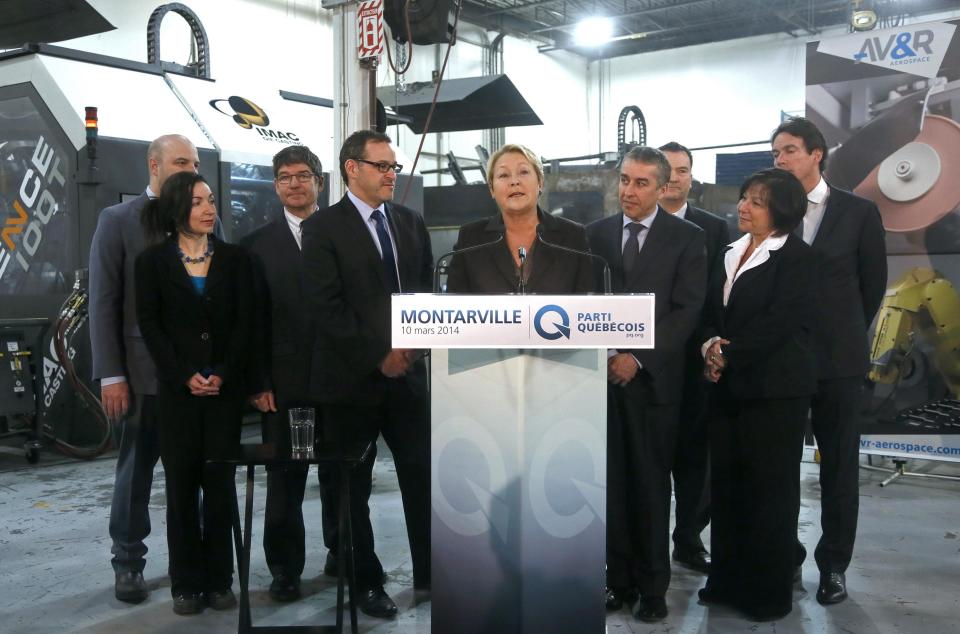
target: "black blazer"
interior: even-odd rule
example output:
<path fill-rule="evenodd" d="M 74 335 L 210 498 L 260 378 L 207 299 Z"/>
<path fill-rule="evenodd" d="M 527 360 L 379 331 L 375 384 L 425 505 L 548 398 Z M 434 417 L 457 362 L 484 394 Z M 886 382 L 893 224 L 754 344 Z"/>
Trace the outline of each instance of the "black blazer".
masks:
<path fill-rule="evenodd" d="M 885 234 L 879 212 L 874 203 L 851 193 L 831 186 L 822 220 L 812 246 L 817 259 L 820 276 L 817 282 L 816 303 L 817 308 L 816 351 L 818 378 L 823 379 L 860 376 L 865 375 L 869 365 L 867 331 L 879 307 L 886 289 L 887 273 Z"/>
<path fill-rule="evenodd" d="M 770 253 L 770 258 L 762 264 L 743 273 L 732 286 L 727 306 L 723 307 L 723 289 L 727 274 L 721 266 L 711 280 L 706 313 L 705 341 L 713 336 L 719 336 L 732 342 L 721 347 L 728 363 L 720 379 L 721 393 L 743 399 L 807 397 L 817 391 L 812 337 L 817 269 L 816 259 L 813 250 L 795 235 L 790 235 L 782 247 Z"/>
<path fill-rule="evenodd" d="M 447 281 L 447 290 L 452 293 L 503 294 L 516 292 L 518 283 L 513 257 L 504 238 L 500 243 L 453 257 Z M 526 287 L 528 293 L 549 294 L 585 294 L 594 290 L 592 258 L 568 253 L 537 240 L 532 251 L 531 266 Z M 553 216 L 538 209 L 541 234 L 546 242 L 582 251 L 589 250 L 584 227 L 576 222 Z M 504 235 L 505 227 L 500 213 L 461 227 L 454 250 L 491 242 Z"/>
<path fill-rule="evenodd" d="M 272 390 L 286 399 L 307 399 L 313 333 L 312 322 L 304 305 L 301 252 L 284 215 L 244 237 L 239 243 L 248 250 L 252 259 L 256 304 L 254 331 L 258 342 L 254 369 L 252 391 Z"/>
<path fill-rule="evenodd" d="M 135 263 L 137 312 L 141 332 L 158 371 L 158 379 L 169 388 L 186 390 L 186 382 L 196 373 L 208 367 L 224 380 L 222 391 L 238 395 L 247 394 L 247 371 L 251 332 L 251 318 L 254 308 L 250 259 L 241 247 L 214 239 L 214 255 L 209 269 L 203 296 L 197 295 L 187 272 L 177 254 L 176 235 L 161 243 L 148 248 L 139 255 Z"/>
<path fill-rule="evenodd" d="M 705 233 L 705 239 L 708 267 L 708 279 L 711 279 L 715 268 L 723 266 L 722 255 L 731 241 L 727 222 L 713 213 L 688 205 L 684 219 L 700 227 Z"/>
<path fill-rule="evenodd" d="M 612 270 L 612 284 L 614 293 L 653 293 L 656 299 L 655 314 L 655 348 L 647 350 L 621 350 L 633 354 L 644 369 L 637 376 L 650 383 L 655 404 L 672 404 L 680 401 L 685 347 L 699 321 L 706 291 L 707 265 L 704 232 L 697 226 L 659 209 L 640 252 L 632 278 L 625 279 L 622 262 L 623 213 L 598 220 L 587 226 L 587 235 L 592 252 L 606 259 Z M 598 272 L 597 289 L 602 288 Z"/>
<path fill-rule="evenodd" d="M 316 324 L 310 379 L 310 395 L 323 403 L 375 397 L 383 390 L 379 365 L 391 348 L 391 300 L 379 252 L 358 211 L 345 195 L 338 203 L 315 213 L 303 223 L 303 271 L 305 306 Z M 431 291 L 433 262 L 429 236 L 422 217 L 411 209 L 389 203 L 385 206 L 396 248 L 402 292 L 427 292 Z M 419 373 L 409 373 L 407 379 L 412 379 Z"/>

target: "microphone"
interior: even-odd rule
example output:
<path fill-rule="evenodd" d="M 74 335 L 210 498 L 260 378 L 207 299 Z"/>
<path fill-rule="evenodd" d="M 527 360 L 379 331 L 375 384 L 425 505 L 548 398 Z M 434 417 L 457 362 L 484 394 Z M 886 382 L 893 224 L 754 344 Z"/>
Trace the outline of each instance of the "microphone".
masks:
<path fill-rule="evenodd" d="M 542 230 L 541 225 L 537 225 L 536 230 L 536 237 L 539 242 L 547 246 L 574 254 L 585 256 L 598 260 L 603 263 L 603 274 L 604 292 L 608 295 L 612 294 L 611 272 L 610 267 L 605 258 L 587 251 L 583 251 L 563 246 L 547 241 L 542 235 Z"/>
<path fill-rule="evenodd" d="M 526 295 L 526 290 L 524 278 L 524 266 L 527 255 L 526 249 L 522 246 L 518 247 L 519 267 L 518 293 L 522 295 Z"/>
<path fill-rule="evenodd" d="M 455 249 L 443 254 L 437 261 L 434 271 L 433 280 L 433 293 L 439 293 L 439 284 L 441 272 L 445 270 L 447 266 L 441 266 L 441 264 L 446 258 L 497 244 L 505 240 L 502 233 L 495 240 L 488 242 L 459 249 Z"/>

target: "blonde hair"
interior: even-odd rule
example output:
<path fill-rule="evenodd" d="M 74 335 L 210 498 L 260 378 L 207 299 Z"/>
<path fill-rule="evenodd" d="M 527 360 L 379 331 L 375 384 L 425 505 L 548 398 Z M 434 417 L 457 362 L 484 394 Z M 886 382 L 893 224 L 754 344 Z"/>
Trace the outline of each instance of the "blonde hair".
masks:
<path fill-rule="evenodd" d="M 532 166 L 538 178 L 538 182 L 542 185 L 544 181 L 544 173 L 541 161 L 530 149 L 525 146 L 518 144 L 505 144 L 492 155 L 487 164 L 487 180 L 488 184 L 492 189 L 493 181 L 493 172 L 496 164 L 506 153 L 517 153 L 522 155 Z"/>

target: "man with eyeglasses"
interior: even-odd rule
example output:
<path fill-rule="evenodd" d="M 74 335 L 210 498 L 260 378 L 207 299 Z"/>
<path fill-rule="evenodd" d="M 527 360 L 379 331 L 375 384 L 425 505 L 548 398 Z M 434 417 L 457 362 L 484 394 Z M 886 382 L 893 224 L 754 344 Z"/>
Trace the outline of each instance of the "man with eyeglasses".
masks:
<path fill-rule="evenodd" d="M 288 413 L 290 407 L 314 405 L 309 399 L 308 384 L 312 327 L 302 307 L 304 300 L 301 278 L 301 224 L 317 210 L 317 201 L 324 184 L 320 159 L 306 146 L 287 146 L 273 157 L 275 191 L 283 206 L 283 215 L 248 235 L 240 242 L 252 253 L 256 274 L 255 281 L 259 308 L 256 331 L 262 337 L 257 343 L 258 373 L 254 378 L 252 404 L 263 413 L 263 439 L 289 448 Z M 308 469 L 304 467 L 268 469 L 263 544 L 267 563 L 273 577 L 268 593 L 274 601 L 287 602 L 300 598 L 300 580 L 305 560 L 305 533 L 302 506 Z M 334 507 L 323 504 L 324 537 L 328 547 L 332 549 L 328 527 L 335 522 Z"/>
<path fill-rule="evenodd" d="M 400 169 L 388 135 L 365 129 L 348 136 L 339 153 L 339 169 L 349 191 L 338 203 L 315 214 L 303 224 L 304 294 L 309 312 L 317 324 L 310 379 L 311 396 L 321 404 L 326 431 L 342 442 L 355 440 L 374 441 L 381 433 L 394 458 L 410 545 L 414 590 L 428 591 L 430 587 L 430 430 L 425 365 L 417 351 L 391 348 L 391 293 L 430 291 L 433 262 L 430 241 L 422 216 L 410 209 L 391 203 Z M 383 568 L 375 553 L 369 506 L 373 457 L 350 473 L 354 504 L 351 509 L 359 606 L 369 616 L 392 618 L 398 609 L 383 587 Z M 332 474 L 325 487 L 324 505 L 338 498 L 337 474 Z"/>

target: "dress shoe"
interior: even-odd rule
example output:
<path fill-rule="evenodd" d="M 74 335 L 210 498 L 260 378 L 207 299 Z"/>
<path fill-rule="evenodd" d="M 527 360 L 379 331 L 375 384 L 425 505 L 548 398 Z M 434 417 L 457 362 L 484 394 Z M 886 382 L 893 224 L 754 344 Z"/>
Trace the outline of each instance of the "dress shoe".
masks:
<path fill-rule="evenodd" d="M 337 556 L 335 555 L 333 551 L 328 551 L 325 561 L 323 572 L 324 575 L 332 577 L 338 577 L 338 573 L 339 569 Z M 381 579 L 381 584 L 386 584 L 388 580 L 386 572 L 383 572 Z"/>
<path fill-rule="evenodd" d="M 179 615 L 192 615 L 201 613 L 204 608 L 204 602 L 202 597 L 199 593 L 189 592 L 184 592 L 174 596 L 173 603 L 173 611 Z"/>
<path fill-rule="evenodd" d="M 300 579 L 290 577 L 283 573 L 279 573 L 274 576 L 269 588 L 269 594 L 272 599 L 278 602 L 290 602 L 299 599 L 301 595 L 300 590 Z"/>
<path fill-rule="evenodd" d="M 695 550 L 681 550 L 675 548 L 672 556 L 673 560 L 683 567 L 697 571 L 705 574 L 709 574 L 711 561 L 710 555 L 706 550 L 702 548 Z"/>
<path fill-rule="evenodd" d="M 605 592 L 605 602 L 607 611 L 619 611 L 623 606 L 623 600 L 619 594 L 609 587 L 606 587 Z"/>
<path fill-rule="evenodd" d="M 652 623 L 661 621 L 668 616 L 668 610 L 664 597 L 641 597 L 635 609 L 634 616 L 643 622 Z"/>
<path fill-rule="evenodd" d="M 376 618 L 393 618 L 397 612 L 397 607 L 393 600 L 387 595 L 382 586 L 359 591 L 359 597 L 358 606 L 363 613 Z"/>
<path fill-rule="evenodd" d="M 845 577 L 844 573 L 821 573 L 820 581 L 816 596 L 818 602 L 825 605 L 837 604 L 845 600 L 847 596 Z"/>
<path fill-rule="evenodd" d="M 233 608 L 237 605 L 237 599 L 231 588 L 220 591 L 205 592 L 207 603 L 213 610 L 225 610 Z"/>
<path fill-rule="evenodd" d="M 708 585 L 698 591 L 698 598 L 701 603 L 711 605 L 729 605 L 731 601 L 728 595 L 729 594 Z"/>
<path fill-rule="evenodd" d="M 146 599 L 148 595 L 148 590 L 141 571 L 125 571 L 116 573 L 115 580 L 115 596 L 120 601 L 134 604 L 139 603 Z"/>

